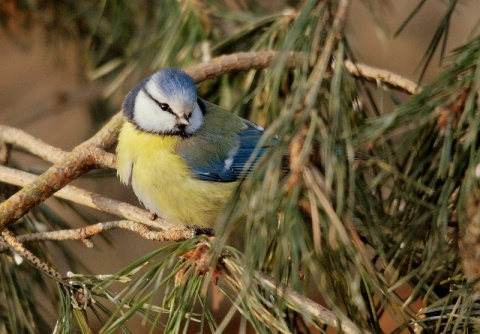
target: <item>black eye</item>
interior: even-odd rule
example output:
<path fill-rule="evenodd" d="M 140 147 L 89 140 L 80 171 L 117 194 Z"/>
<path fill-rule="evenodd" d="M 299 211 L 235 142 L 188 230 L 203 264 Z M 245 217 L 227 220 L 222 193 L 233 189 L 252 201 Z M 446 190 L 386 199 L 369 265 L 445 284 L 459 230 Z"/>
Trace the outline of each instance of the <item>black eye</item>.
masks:
<path fill-rule="evenodd" d="M 167 111 L 168 111 L 170 107 L 169 106 L 168 104 L 164 103 L 160 103 L 159 105 L 162 110 Z"/>

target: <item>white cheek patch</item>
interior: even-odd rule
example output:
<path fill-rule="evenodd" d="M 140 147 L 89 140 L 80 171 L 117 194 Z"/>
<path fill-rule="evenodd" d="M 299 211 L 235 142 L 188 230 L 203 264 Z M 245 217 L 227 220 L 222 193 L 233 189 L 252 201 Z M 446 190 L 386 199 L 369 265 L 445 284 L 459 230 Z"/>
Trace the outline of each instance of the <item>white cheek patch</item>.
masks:
<path fill-rule="evenodd" d="M 198 104 L 199 103 L 195 103 L 195 106 L 191 116 L 189 119 L 190 124 L 186 127 L 185 132 L 189 134 L 191 134 L 198 130 L 203 124 L 204 118 L 204 116 Z"/>
<path fill-rule="evenodd" d="M 149 132 L 164 133 L 171 131 L 175 127 L 176 121 L 175 116 L 160 109 L 156 103 L 150 99 L 144 91 L 140 91 L 137 96 L 135 102 L 135 109 L 133 117 L 134 122 L 142 129 Z"/>

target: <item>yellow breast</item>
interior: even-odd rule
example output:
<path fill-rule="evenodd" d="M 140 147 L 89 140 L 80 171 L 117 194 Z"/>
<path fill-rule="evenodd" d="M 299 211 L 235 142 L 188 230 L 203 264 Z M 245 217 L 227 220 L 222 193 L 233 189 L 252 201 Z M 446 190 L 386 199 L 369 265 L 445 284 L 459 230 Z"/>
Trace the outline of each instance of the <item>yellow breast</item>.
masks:
<path fill-rule="evenodd" d="M 230 182 L 226 183 L 202 181 L 194 178 L 184 161 L 174 152 L 175 146 L 180 139 L 176 136 L 166 136 L 142 132 L 136 129 L 131 123 L 126 121 L 123 126 L 119 136 L 117 150 L 117 173 L 122 182 L 126 184 L 131 183 L 135 193 L 140 200 L 150 211 L 154 212 L 171 223 L 180 226 L 186 226 L 213 227 L 217 217 L 236 186 L 238 182 Z"/>

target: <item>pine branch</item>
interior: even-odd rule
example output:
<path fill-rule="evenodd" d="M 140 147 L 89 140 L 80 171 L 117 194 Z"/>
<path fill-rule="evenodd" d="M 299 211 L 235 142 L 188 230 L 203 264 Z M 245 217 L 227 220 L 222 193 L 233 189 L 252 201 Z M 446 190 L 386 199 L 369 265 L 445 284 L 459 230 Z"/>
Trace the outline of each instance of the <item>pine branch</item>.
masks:
<path fill-rule="evenodd" d="M 362 333 L 367 334 L 372 332 L 360 328 L 347 318 L 340 318 L 331 311 L 300 294 L 286 285 L 279 284 L 271 277 L 261 272 L 257 272 L 256 278 L 260 281 L 262 286 L 266 287 L 276 292 L 279 296 L 285 300 L 288 305 L 294 309 L 304 309 L 309 316 L 323 323 L 347 334 Z"/>

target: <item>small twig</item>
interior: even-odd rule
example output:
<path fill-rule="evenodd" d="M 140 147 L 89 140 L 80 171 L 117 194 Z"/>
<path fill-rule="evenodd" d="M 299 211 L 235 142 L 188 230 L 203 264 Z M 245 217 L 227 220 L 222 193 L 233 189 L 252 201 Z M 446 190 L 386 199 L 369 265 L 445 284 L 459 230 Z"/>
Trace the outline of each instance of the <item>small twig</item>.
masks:
<path fill-rule="evenodd" d="M 258 52 L 236 53 L 215 58 L 207 62 L 201 63 L 193 67 L 188 68 L 184 71 L 189 74 L 194 80 L 197 83 L 229 73 L 254 69 L 262 69 L 268 67 L 277 59 L 281 57 L 285 57 L 287 67 L 294 68 L 301 60 L 298 53 L 290 52 L 264 51 Z"/>
<path fill-rule="evenodd" d="M 20 235 L 16 237 L 17 242 L 21 243 L 37 241 L 55 241 L 78 240 L 84 240 L 108 230 L 115 229 L 122 229 L 131 231 L 136 233 L 145 239 L 157 241 L 181 241 L 189 239 L 192 235 L 192 231 L 186 228 L 173 228 L 161 231 L 151 229 L 143 224 L 125 220 L 124 220 L 99 223 L 86 226 L 82 228 L 43 232 Z M 0 243 L 0 252 L 3 252 L 9 249 L 9 245 L 5 243 Z"/>
<path fill-rule="evenodd" d="M 108 198 L 103 196 L 74 186 L 68 185 L 63 188 L 54 194 L 54 196 L 64 199 L 96 209 L 100 211 L 105 212 L 138 222 L 153 228 L 167 230 L 176 226 L 158 217 L 152 222 L 149 212 L 127 203 Z M 0 182 L 8 183 L 19 186 L 24 186 L 29 184 L 35 180 L 36 175 L 3 166 L 0 166 Z"/>
<path fill-rule="evenodd" d="M 0 125 L 0 142 L 6 144 L 14 145 L 23 149 L 45 160 L 54 164 L 61 163 L 66 158 L 69 153 L 46 143 L 39 139 L 34 137 L 20 129 L 15 128 L 3 125 Z M 99 148 L 92 150 L 92 154 L 96 166 L 103 168 L 115 168 L 115 155 Z"/>
<path fill-rule="evenodd" d="M 276 291 L 280 297 L 284 299 L 286 303 L 292 307 L 304 310 L 311 317 L 318 320 L 323 323 L 347 334 L 362 333 L 366 334 L 371 333 L 364 329 L 360 329 L 357 325 L 347 318 L 343 316 L 341 319 L 330 310 L 318 304 L 287 286 L 277 282 L 272 277 L 260 272 L 256 272 L 256 277 L 261 283 L 261 285 Z"/>
<path fill-rule="evenodd" d="M 417 84 L 416 83 L 397 74 L 383 69 L 380 69 L 363 64 L 359 63 L 355 63 L 349 60 L 345 60 L 344 63 L 345 68 L 354 76 L 361 77 L 368 80 L 375 81 L 380 81 L 388 85 L 414 95 L 418 94 L 422 91 L 422 87 Z"/>
<path fill-rule="evenodd" d="M 53 163 L 60 163 L 65 158 L 68 153 L 60 149 L 50 145 L 37 138 L 36 138 L 22 130 L 3 125 L 0 125 L 0 142 L 11 144 L 22 148 L 41 158 L 46 161 Z"/>
<path fill-rule="evenodd" d="M 17 254 L 37 268 L 41 270 L 47 274 L 59 280 L 63 280 L 63 276 L 56 270 L 48 264 L 36 256 L 31 252 L 24 247 L 17 239 L 14 234 L 7 229 L 5 229 L 1 232 L 1 236 L 7 245 L 6 247 L 11 249 L 17 253 Z"/>
<path fill-rule="evenodd" d="M 474 286 L 475 291 L 480 292 L 480 283 L 477 281 L 480 276 L 480 217 L 479 213 L 480 201 L 480 190 L 473 185 L 469 193 L 468 200 L 466 205 L 467 218 L 460 225 L 460 236 L 458 241 L 460 258 L 464 274 L 469 282 L 474 282 L 473 288 Z"/>
<path fill-rule="evenodd" d="M 276 59 L 280 57 L 284 57 L 287 68 L 294 68 L 303 63 L 304 59 L 300 53 L 289 52 L 265 51 L 263 52 L 237 53 L 219 57 L 185 70 L 194 80 L 197 83 L 226 74 L 238 71 L 266 68 Z M 370 81 L 380 81 L 385 84 L 404 91 L 413 95 L 420 93 L 422 89 L 418 84 L 393 72 L 360 63 L 356 63 L 347 59 L 344 62 L 345 69 L 354 76 L 363 78 Z"/>
<path fill-rule="evenodd" d="M 249 280 L 249 284 L 258 284 L 262 289 L 265 288 L 272 290 L 276 294 L 285 302 L 287 306 L 293 309 L 300 309 L 306 312 L 312 319 L 330 326 L 349 334 L 356 333 L 371 333 L 361 329 L 350 320 L 345 317 L 340 318 L 331 311 L 308 298 L 298 293 L 289 287 L 277 281 L 272 277 L 260 271 L 255 271 L 253 277 L 253 281 Z M 227 285 L 238 293 L 238 298 L 243 299 L 248 298 L 247 294 L 251 287 L 246 288 L 243 283 L 238 280 L 238 277 L 244 277 L 244 267 L 240 265 L 232 258 L 226 257 L 221 260 L 226 269 L 227 276 L 220 275 L 220 285 Z M 222 328 L 226 326 L 226 320 L 218 326 Z M 224 318 L 229 320 L 229 315 Z M 248 275 L 249 279 L 252 276 Z"/>
<path fill-rule="evenodd" d="M 70 153 L 66 155 L 63 161 L 50 167 L 47 171 L 2 203 L 0 203 L 0 231 L 7 227 L 25 214 L 32 208 L 45 200 L 70 182 L 94 167 L 96 163 L 95 158 L 98 154 L 98 149 L 103 149 L 111 146 L 115 142 L 122 120 L 122 116 L 118 115 L 112 118 L 99 132 L 90 139 L 77 147 Z"/>

